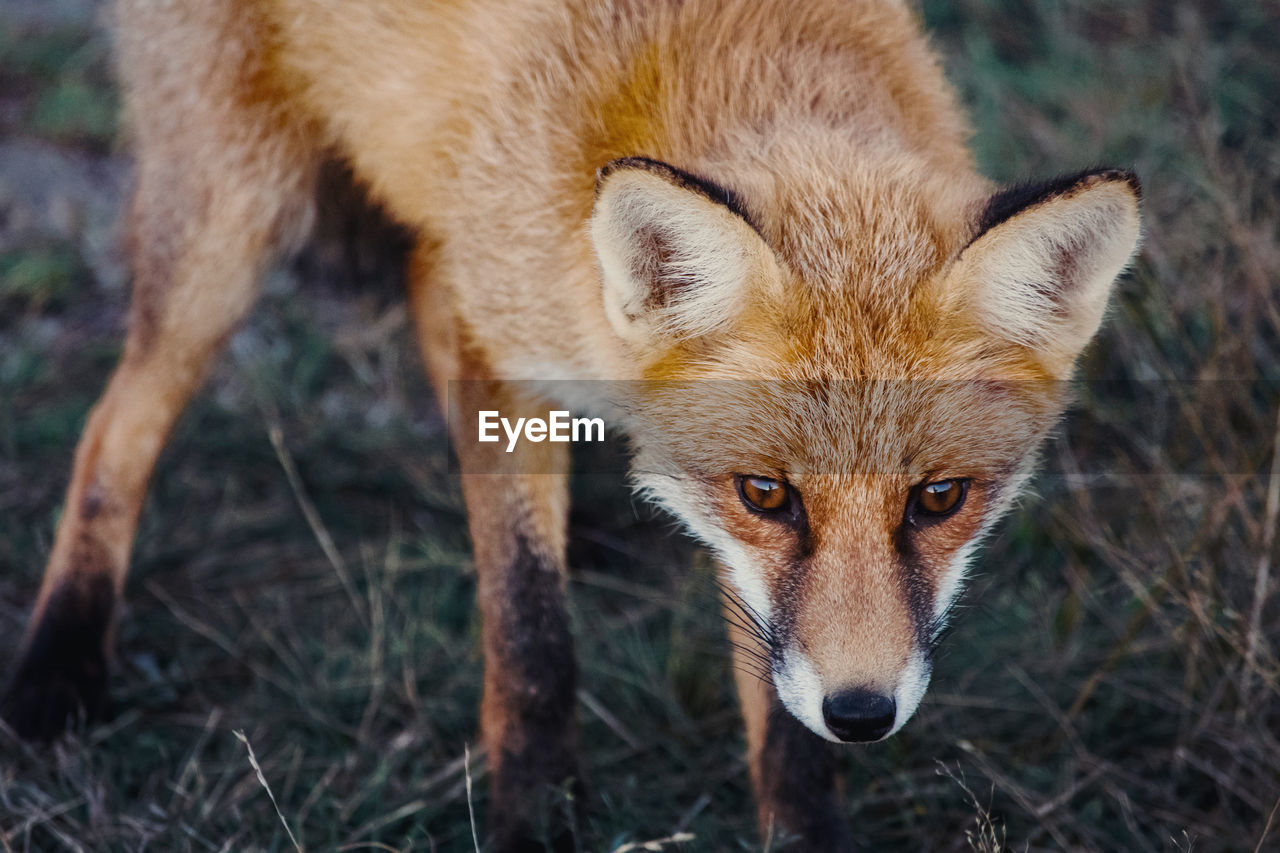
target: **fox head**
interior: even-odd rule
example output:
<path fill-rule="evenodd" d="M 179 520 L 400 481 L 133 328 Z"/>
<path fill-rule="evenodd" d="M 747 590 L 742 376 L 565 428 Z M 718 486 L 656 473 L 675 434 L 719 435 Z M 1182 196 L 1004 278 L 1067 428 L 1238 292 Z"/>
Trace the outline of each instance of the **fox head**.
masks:
<path fill-rule="evenodd" d="M 741 176 L 741 196 L 657 161 L 627 158 L 601 170 L 590 230 L 602 274 L 606 313 L 645 377 L 630 404 L 635 479 L 642 490 L 673 513 L 719 556 L 733 615 L 760 646 L 750 652 L 788 710 L 814 732 L 831 741 L 875 741 L 897 731 L 916 709 L 931 675 L 931 655 L 977 543 L 1005 511 L 1032 470 L 1038 447 L 1067 404 L 1061 387 L 1102 319 L 1113 282 L 1132 256 L 1139 237 L 1139 185 L 1127 171 L 1099 170 L 991 195 L 979 181 L 947 185 L 908 175 L 802 189 L 786 197 L 767 176 Z"/>

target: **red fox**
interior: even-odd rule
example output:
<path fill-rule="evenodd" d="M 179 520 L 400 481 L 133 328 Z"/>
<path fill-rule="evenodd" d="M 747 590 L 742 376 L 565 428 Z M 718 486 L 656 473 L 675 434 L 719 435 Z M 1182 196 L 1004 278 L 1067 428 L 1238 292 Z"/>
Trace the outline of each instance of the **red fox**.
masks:
<path fill-rule="evenodd" d="M 480 721 L 491 771 L 490 837 L 496 850 L 526 849 L 537 791 L 576 780 L 574 659 L 565 598 L 568 445 L 560 441 L 475 439 L 474 412 L 491 425 L 583 406 L 555 396 L 562 380 L 614 381 L 622 431 L 634 450 L 637 487 L 676 516 L 720 561 L 761 831 L 799 835 L 806 850 L 841 850 L 851 846 L 826 742 L 875 742 L 901 729 L 917 707 L 930 676 L 932 650 L 976 544 L 1011 504 L 1066 401 L 1057 389 L 1100 324 L 1112 286 L 1139 242 L 1139 184 L 1130 172 L 1104 168 L 1000 192 L 975 171 L 962 114 L 910 9 L 889 0 L 523 0 L 364 0 L 117 0 L 116 55 L 137 176 L 129 221 L 135 284 L 125 353 L 84 430 L 49 565 L 3 703 L 3 716 L 24 736 L 49 735 L 99 705 L 138 513 L 156 456 L 210 361 L 254 301 L 263 268 L 306 238 L 318 166 L 336 156 L 414 238 L 407 291 L 427 369 L 454 428 L 476 565 L 485 672 Z"/>

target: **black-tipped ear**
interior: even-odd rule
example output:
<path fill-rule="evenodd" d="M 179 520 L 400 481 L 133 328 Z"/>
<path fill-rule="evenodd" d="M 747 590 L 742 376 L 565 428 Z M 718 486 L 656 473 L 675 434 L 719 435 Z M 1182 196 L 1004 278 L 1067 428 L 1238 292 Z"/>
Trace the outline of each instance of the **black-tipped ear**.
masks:
<path fill-rule="evenodd" d="M 1053 198 L 1069 194 L 1086 182 L 1102 180 L 1113 181 L 1122 181 L 1128 184 L 1137 198 L 1141 198 L 1140 182 L 1132 171 L 1105 167 L 1097 167 L 1043 181 L 1026 181 L 1000 191 L 990 198 L 979 219 L 973 241 L 989 230 L 1031 206 Z"/>
<path fill-rule="evenodd" d="M 611 322 L 622 337 L 641 343 L 706 335 L 725 329 L 737 319 L 754 284 L 777 274 L 776 261 L 768 247 L 748 222 L 735 198 L 724 189 L 655 160 L 629 158 L 610 163 L 599 174 L 590 232 L 603 275 L 605 304 Z"/>
<path fill-rule="evenodd" d="M 1103 169 L 1079 173 L 1040 184 L 1015 187 L 993 195 L 978 223 L 977 235 L 961 253 L 946 281 L 946 302 L 952 311 L 964 315 L 991 335 L 1031 350 L 1050 373 L 1061 378 L 1069 375 L 1075 359 L 1099 327 L 1114 281 L 1135 252 L 1140 234 L 1138 181 L 1130 171 Z"/>

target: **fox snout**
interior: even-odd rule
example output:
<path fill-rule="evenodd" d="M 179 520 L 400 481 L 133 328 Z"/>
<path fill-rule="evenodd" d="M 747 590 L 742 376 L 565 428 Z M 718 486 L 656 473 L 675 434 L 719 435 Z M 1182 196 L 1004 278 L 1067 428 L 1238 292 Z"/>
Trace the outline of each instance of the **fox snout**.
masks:
<path fill-rule="evenodd" d="M 881 739 L 893 729 L 896 717 L 896 703 L 893 697 L 873 690 L 858 688 L 827 695 L 822 702 L 823 720 L 829 730 L 840 740 L 846 742 L 871 742 Z"/>
<path fill-rule="evenodd" d="M 931 672 L 927 655 L 913 648 L 904 666 L 887 677 L 823 676 L 805 651 L 792 647 L 780 654 L 772 673 L 779 697 L 786 709 L 816 734 L 832 742 L 867 743 L 881 740 L 900 730 L 914 713 L 927 687 Z"/>

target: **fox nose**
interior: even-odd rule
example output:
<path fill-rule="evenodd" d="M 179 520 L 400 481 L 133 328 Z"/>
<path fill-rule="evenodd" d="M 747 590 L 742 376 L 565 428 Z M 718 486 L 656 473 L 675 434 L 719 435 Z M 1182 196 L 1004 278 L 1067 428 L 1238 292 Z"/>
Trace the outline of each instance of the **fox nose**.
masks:
<path fill-rule="evenodd" d="M 882 695 L 866 689 L 853 689 L 824 697 L 822 708 L 825 723 L 837 738 L 845 742 L 870 742 L 878 740 L 888 733 L 893 726 L 896 712 L 896 703 L 892 697 Z"/>

